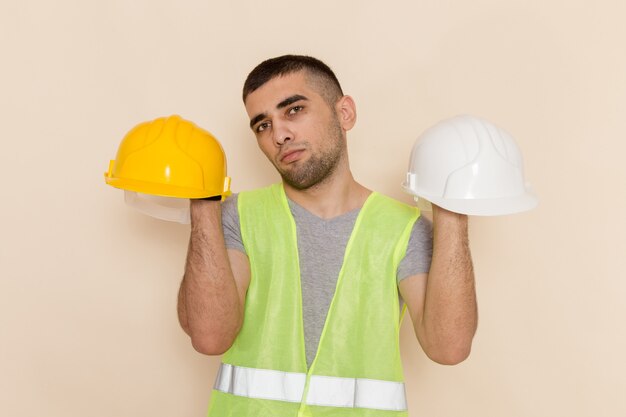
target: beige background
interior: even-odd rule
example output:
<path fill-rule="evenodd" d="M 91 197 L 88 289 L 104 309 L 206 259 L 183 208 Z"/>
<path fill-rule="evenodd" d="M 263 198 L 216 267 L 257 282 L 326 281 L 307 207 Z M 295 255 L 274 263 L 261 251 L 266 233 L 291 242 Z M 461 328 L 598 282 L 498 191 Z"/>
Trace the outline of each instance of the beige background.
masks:
<path fill-rule="evenodd" d="M 278 178 L 256 148 L 239 95 L 246 73 L 264 58 L 290 52 L 311 54 L 328 61 L 358 105 L 359 121 L 349 136 L 354 173 L 365 185 L 410 202 L 400 189 L 412 143 L 422 131 L 442 118 L 464 113 L 485 117 L 511 132 L 524 152 L 527 176 L 542 201 L 533 212 L 498 218 L 472 218 L 471 240 L 478 280 L 480 323 L 471 359 L 456 367 L 444 367 L 427 361 L 405 321 L 402 338 L 411 416 L 577 417 L 626 415 L 625 389 L 626 241 L 625 101 L 626 97 L 626 7 L 623 1 L 506 0 L 257 2 L 165 1 L 12 1 L 0 2 L 1 231 L 0 256 L 0 416 L 23 417 L 204 416 L 218 360 L 195 353 L 176 321 L 175 302 L 186 250 L 188 227 L 150 219 L 124 206 L 122 192 L 104 185 L 103 174 L 125 132 L 138 122 L 177 112 L 215 133 L 226 149 L 235 192 L 260 186 Z"/>

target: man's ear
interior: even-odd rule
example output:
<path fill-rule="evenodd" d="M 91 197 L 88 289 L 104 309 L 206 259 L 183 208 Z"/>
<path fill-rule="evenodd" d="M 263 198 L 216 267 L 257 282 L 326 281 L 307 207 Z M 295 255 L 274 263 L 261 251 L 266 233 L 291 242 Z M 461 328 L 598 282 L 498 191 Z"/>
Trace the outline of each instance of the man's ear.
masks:
<path fill-rule="evenodd" d="M 356 108 L 354 100 L 349 95 L 343 95 L 337 102 L 335 106 L 336 113 L 342 128 L 346 131 L 350 130 L 355 124 L 357 119 Z"/>

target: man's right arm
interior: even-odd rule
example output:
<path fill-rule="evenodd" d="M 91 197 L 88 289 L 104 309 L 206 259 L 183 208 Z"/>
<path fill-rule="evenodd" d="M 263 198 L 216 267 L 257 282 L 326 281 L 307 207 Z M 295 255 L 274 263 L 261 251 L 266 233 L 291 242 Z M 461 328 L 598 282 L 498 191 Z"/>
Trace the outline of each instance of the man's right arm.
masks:
<path fill-rule="evenodd" d="M 191 338 L 192 344 L 197 351 L 205 354 L 214 355 L 223 353 L 231 346 L 242 325 L 245 295 L 250 278 L 250 269 L 247 256 L 238 250 L 226 250 L 221 219 L 221 203 L 216 201 L 192 200 L 190 205 L 191 211 L 191 233 L 184 275 L 178 295 L 178 315 L 181 326 Z"/>

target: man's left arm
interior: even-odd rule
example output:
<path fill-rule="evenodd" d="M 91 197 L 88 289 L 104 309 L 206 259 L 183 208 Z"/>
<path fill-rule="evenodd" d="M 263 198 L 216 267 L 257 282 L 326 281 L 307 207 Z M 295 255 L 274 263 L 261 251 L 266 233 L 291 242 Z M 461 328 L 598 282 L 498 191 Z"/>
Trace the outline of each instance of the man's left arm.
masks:
<path fill-rule="evenodd" d="M 474 276 L 468 238 L 468 218 L 464 215 L 448 211 L 433 204 L 433 254 L 429 274 L 419 274 L 403 279 L 399 285 L 401 295 L 407 305 L 413 324 L 416 335 L 425 353 L 434 361 L 442 364 L 453 365 L 461 362 L 469 356 L 473 337 L 477 327 L 477 309 Z"/>

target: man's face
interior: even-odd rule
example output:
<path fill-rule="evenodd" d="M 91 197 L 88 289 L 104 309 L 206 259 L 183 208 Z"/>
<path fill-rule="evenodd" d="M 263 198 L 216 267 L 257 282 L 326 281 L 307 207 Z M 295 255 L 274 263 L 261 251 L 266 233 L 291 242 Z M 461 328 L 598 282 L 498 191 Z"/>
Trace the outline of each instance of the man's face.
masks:
<path fill-rule="evenodd" d="M 326 180 L 334 171 L 345 153 L 344 132 L 335 111 L 307 80 L 305 72 L 301 71 L 272 79 L 258 89 L 248 95 L 245 104 L 250 120 L 250 125 L 257 139 L 259 147 L 276 168 L 286 184 L 300 190 L 307 189 Z"/>

